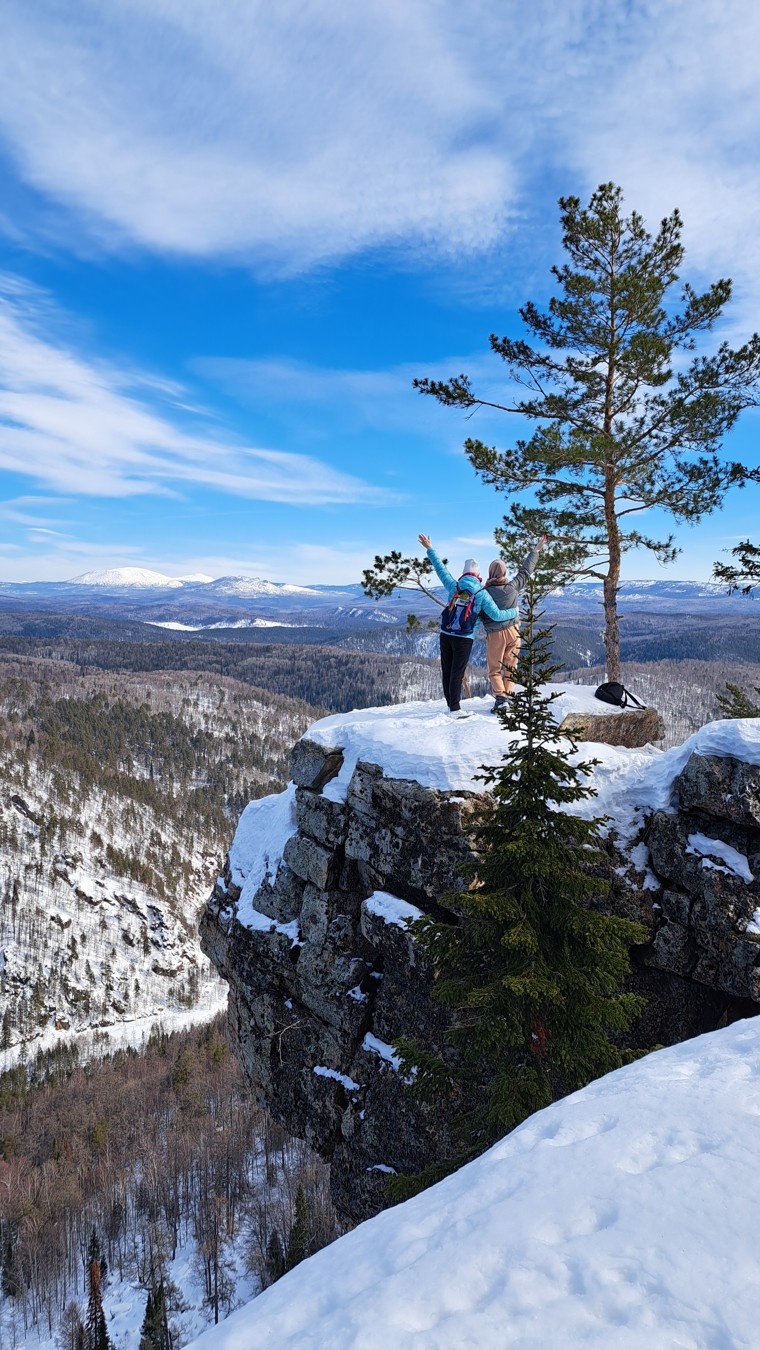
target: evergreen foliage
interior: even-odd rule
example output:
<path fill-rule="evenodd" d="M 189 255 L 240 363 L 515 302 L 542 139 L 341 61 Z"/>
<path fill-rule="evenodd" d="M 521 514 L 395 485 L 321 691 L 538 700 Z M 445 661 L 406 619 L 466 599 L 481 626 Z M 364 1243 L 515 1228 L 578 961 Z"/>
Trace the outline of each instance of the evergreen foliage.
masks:
<path fill-rule="evenodd" d="M 505 519 L 506 535 L 550 534 L 556 563 L 567 577 L 592 576 L 603 582 L 608 679 L 618 680 L 620 663 L 617 597 L 622 554 L 634 548 L 649 549 L 662 564 L 676 557 L 673 536 L 653 539 L 635 525 L 637 514 L 660 507 L 679 521 L 695 523 L 719 505 L 727 489 L 757 474 L 719 457 L 723 439 L 743 409 L 757 402 L 760 373 L 760 335 L 735 351 L 724 341 L 710 354 L 684 359 L 716 324 L 731 295 L 731 281 L 718 280 L 701 295 L 685 282 L 678 302 L 673 294 L 684 257 L 681 216 L 675 209 L 652 238 L 637 211 L 624 216 L 622 190 L 609 182 L 597 188 L 586 207 L 574 195 L 559 199 L 566 262 L 552 270 L 559 289 L 544 311 L 530 301 L 519 311 L 526 328 L 538 344 L 490 334 L 490 349 L 505 362 L 511 381 L 524 393 L 504 402 L 478 397 L 465 373 L 447 381 L 417 379 L 414 387 L 448 406 L 470 410 L 481 407 L 520 414 L 537 427 L 530 437 L 503 451 L 470 437 L 464 448 L 477 473 L 492 486 L 511 495 L 531 492 L 537 505 L 513 502 Z"/>
<path fill-rule="evenodd" d="M 744 594 L 749 595 L 760 585 L 760 546 L 752 544 L 750 540 L 744 540 L 731 551 L 731 556 L 737 560 L 732 564 L 715 563 L 713 571 L 713 576 L 727 585 L 729 594 L 739 590 Z"/>
<path fill-rule="evenodd" d="M 99 1260 L 92 1260 L 89 1269 L 89 1289 L 87 1315 L 84 1330 L 84 1350 L 113 1350 L 112 1343 L 108 1334 L 102 1302 L 100 1267 Z"/>
<path fill-rule="evenodd" d="M 266 1248 L 266 1272 L 268 1283 L 274 1283 L 285 1273 L 286 1267 L 285 1262 L 286 1258 L 279 1232 L 273 1227 Z"/>
<path fill-rule="evenodd" d="M 304 1188 L 301 1183 L 297 1190 L 294 1221 L 288 1239 L 285 1261 L 285 1271 L 289 1271 L 310 1255 L 312 1251 L 310 1218 Z"/>
<path fill-rule="evenodd" d="M 500 716 L 509 740 L 501 765 L 483 774 L 493 798 L 477 819 L 474 887 L 451 898 L 452 907 L 464 918 L 456 925 L 424 917 L 413 927 L 435 971 L 433 997 L 453 1013 L 445 1053 L 427 1051 L 413 1040 L 397 1043 L 404 1071 L 419 1099 L 433 1101 L 445 1095 L 456 1108 L 460 1127 L 456 1153 L 447 1166 L 411 1179 L 412 1191 L 481 1152 L 533 1112 L 624 1062 L 618 1041 L 642 1006 L 639 998 L 621 989 L 629 966 L 629 945 L 645 938 L 641 927 L 597 911 L 606 889 L 599 836 L 600 822 L 572 814 L 572 808 L 594 793 L 582 780 L 591 765 L 570 763 L 575 746 L 560 734 L 543 687 L 557 671 L 548 662 L 550 630 L 536 631 L 535 587 L 529 586 L 519 686 Z M 409 1177 L 390 1184 L 394 1195 L 410 1193 Z"/>
<path fill-rule="evenodd" d="M 140 1350 L 173 1350 L 168 1324 L 168 1317 L 164 1284 L 162 1278 L 157 1285 L 148 1290 L 145 1315 L 141 1329 Z"/>
<path fill-rule="evenodd" d="M 760 704 L 753 703 L 746 691 L 735 683 L 726 682 L 726 692 L 717 694 L 716 699 L 724 719 L 760 717 Z M 760 686 L 754 686 L 754 692 L 760 696 Z"/>

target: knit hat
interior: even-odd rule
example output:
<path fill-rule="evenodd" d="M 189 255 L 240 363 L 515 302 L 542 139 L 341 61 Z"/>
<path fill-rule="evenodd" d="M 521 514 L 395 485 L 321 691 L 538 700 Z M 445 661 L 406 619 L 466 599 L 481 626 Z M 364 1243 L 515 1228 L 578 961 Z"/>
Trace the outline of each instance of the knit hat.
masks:
<path fill-rule="evenodd" d="M 479 567 L 477 561 L 473 558 L 469 558 L 465 560 L 462 576 L 469 573 L 479 577 Z"/>
<path fill-rule="evenodd" d="M 497 559 L 490 563 L 488 578 L 489 582 L 503 580 L 506 578 L 506 566 L 503 560 Z"/>

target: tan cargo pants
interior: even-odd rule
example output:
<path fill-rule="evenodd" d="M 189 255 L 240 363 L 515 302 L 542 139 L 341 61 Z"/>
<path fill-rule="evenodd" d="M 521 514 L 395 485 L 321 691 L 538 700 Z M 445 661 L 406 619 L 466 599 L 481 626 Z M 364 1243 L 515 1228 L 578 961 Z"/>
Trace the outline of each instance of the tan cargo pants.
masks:
<path fill-rule="evenodd" d="M 516 666 L 521 643 L 519 630 L 516 626 L 488 632 L 486 636 L 487 671 L 492 691 L 495 696 L 509 695 L 515 686 L 512 671 Z"/>

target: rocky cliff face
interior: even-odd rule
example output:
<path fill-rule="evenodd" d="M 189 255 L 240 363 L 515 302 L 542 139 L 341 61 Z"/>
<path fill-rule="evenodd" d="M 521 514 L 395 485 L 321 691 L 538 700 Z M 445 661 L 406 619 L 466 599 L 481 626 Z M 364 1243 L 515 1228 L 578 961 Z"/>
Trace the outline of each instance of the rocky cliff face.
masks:
<path fill-rule="evenodd" d="M 281 808 L 292 813 L 280 862 L 274 829 L 263 873 L 233 851 L 202 920 L 202 945 L 230 986 L 229 1012 L 231 1035 L 256 1096 L 289 1131 L 304 1138 L 331 1162 L 336 1208 L 349 1220 L 363 1219 L 384 1205 L 388 1172 L 418 1170 L 446 1152 L 446 1121 L 415 1103 L 401 1079 L 390 1045 L 402 1033 L 439 1045 L 445 1029 L 444 1014 L 430 999 L 430 978 L 405 924 L 421 911 L 441 913 L 447 891 L 462 887 L 459 867 L 471 855 L 467 826 L 479 795 L 471 789 L 443 790 L 384 773 L 380 765 L 358 759 L 342 792 L 333 781 L 344 763 L 344 749 L 306 738 L 294 748 L 291 767 L 295 790 Z M 638 1043 L 672 1043 L 756 1010 L 760 995 L 760 768 L 731 757 L 692 755 L 674 782 L 671 805 L 650 814 L 638 843 L 621 856 L 610 844 L 610 908 L 645 923 L 649 942 L 634 952 L 634 986 L 649 996 Z M 260 851 L 267 849 L 265 821 Z"/>

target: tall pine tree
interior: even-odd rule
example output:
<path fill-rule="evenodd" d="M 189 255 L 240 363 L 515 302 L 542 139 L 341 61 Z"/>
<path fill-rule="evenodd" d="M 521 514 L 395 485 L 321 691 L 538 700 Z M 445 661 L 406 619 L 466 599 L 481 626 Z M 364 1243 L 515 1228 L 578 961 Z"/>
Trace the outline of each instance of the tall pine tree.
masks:
<path fill-rule="evenodd" d="M 623 991 L 631 944 L 645 938 L 638 924 L 599 912 L 606 888 L 599 821 L 572 812 L 594 793 L 584 778 L 592 765 L 570 762 L 576 747 L 566 735 L 560 735 L 545 686 L 556 671 L 549 659 L 550 630 L 536 630 L 535 586 L 529 586 L 518 687 L 500 716 L 509 740 L 500 766 L 483 773 L 493 801 L 478 817 L 475 837 L 478 853 L 473 888 L 451 897 L 453 908 L 463 916 L 457 925 L 424 917 L 414 929 L 435 970 L 433 996 L 452 1013 L 448 1050 L 436 1055 L 410 1039 L 396 1045 L 412 1089 L 422 1100 L 448 1099 L 459 1121 L 459 1144 L 448 1164 L 414 1179 L 391 1183 L 391 1193 L 407 1195 L 484 1150 L 534 1111 L 624 1062 L 618 1041 L 642 1006 L 638 997 Z"/>
<path fill-rule="evenodd" d="M 658 509 L 692 525 L 718 506 L 728 488 L 758 474 L 720 456 L 723 439 L 745 407 L 757 403 L 760 374 L 760 335 L 733 351 L 725 341 L 709 354 L 691 355 L 718 320 L 731 295 L 731 281 L 719 280 L 700 295 L 686 282 L 677 299 L 674 294 L 684 256 L 681 216 L 674 210 L 652 238 L 638 213 L 624 214 L 621 189 L 610 183 L 601 185 L 584 208 L 574 195 L 559 199 L 566 262 L 552 270 L 559 289 L 544 311 L 531 301 L 519 313 L 535 343 L 490 334 L 490 347 L 504 362 L 516 394 L 497 400 L 478 396 L 464 373 L 448 381 L 415 379 L 415 388 L 447 405 L 468 410 L 485 407 L 521 415 L 537 427 L 530 437 L 503 451 L 471 437 L 464 450 L 482 479 L 510 495 L 530 493 L 538 505 L 511 502 L 506 531 L 524 538 L 547 531 L 565 575 L 597 577 L 603 584 L 608 679 L 621 678 L 617 601 L 622 555 L 633 548 L 649 549 L 662 564 L 676 557 L 672 535 L 654 539 L 636 524 L 641 515 Z"/>

